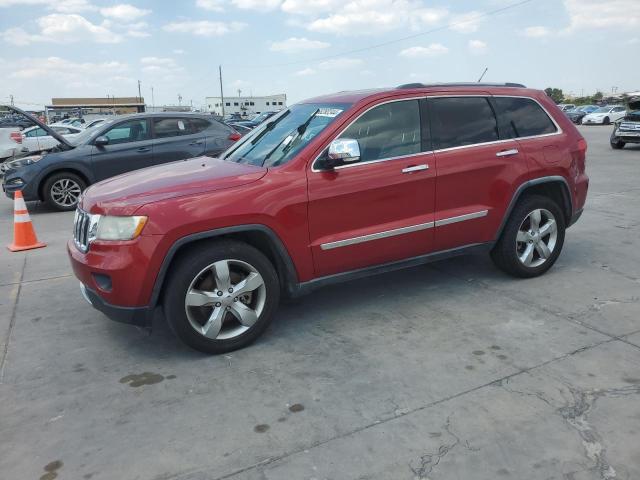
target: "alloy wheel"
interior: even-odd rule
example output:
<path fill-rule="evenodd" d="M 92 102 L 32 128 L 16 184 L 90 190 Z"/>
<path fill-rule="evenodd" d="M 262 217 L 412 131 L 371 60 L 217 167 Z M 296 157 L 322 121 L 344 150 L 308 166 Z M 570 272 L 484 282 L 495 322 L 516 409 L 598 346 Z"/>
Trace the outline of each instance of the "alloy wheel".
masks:
<path fill-rule="evenodd" d="M 71 207 L 77 204 L 79 198 L 82 191 L 81 186 L 73 180 L 68 178 L 62 178 L 51 185 L 51 199 L 57 204 L 63 207 Z"/>
<path fill-rule="evenodd" d="M 523 265 L 530 268 L 538 267 L 545 263 L 551 256 L 555 248 L 557 241 L 557 225 L 556 220 L 552 213 L 545 209 L 535 209 L 528 214 L 520 226 L 516 238 L 516 250 L 518 258 Z"/>
<path fill-rule="evenodd" d="M 199 272 L 189 285 L 185 298 L 185 311 L 190 324 L 198 333 L 210 339 L 221 340 L 235 338 L 249 330 L 258 320 L 265 306 L 266 298 L 266 290 L 265 283 L 261 275 L 251 264 L 238 260 L 221 260 L 211 264 Z"/>

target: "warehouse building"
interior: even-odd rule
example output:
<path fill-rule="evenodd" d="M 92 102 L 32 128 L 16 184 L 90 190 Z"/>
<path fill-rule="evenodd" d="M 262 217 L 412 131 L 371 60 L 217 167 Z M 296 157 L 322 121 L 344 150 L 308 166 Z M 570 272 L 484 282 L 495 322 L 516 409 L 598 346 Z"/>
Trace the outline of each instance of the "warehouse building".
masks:
<path fill-rule="evenodd" d="M 124 114 L 144 112 L 145 108 L 144 98 L 138 97 L 100 97 L 96 98 L 52 98 L 51 104 L 45 106 L 45 114 L 48 122 L 53 122 L 64 118 L 75 117 L 85 117 L 89 119 L 93 117 L 100 117 L 110 115 L 120 115 Z"/>
<path fill-rule="evenodd" d="M 286 108 L 286 94 L 278 94 L 269 96 L 244 96 L 224 97 L 224 115 L 235 114 L 239 114 L 246 117 L 268 111 L 278 111 Z M 206 97 L 206 104 L 207 110 L 215 115 L 223 115 L 223 102 L 221 97 Z"/>

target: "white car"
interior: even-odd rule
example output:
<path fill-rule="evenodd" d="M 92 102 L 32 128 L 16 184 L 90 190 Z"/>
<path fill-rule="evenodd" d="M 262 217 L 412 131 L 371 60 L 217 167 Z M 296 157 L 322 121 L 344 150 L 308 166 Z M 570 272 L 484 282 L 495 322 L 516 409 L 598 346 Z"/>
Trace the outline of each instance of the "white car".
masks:
<path fill-rule="evenodd" d="M 37 125 L 26 129 L 21 132 L 21 151 L 36 152 L 48 150 L 58 145 L 58 141 L 47 134 L 47 132 Z M 49 127 L 64 136 L 73 138 L 77 134 L 81 133 L 84 129 L 67 125 L 54 124 Z"/>
<path fill-rule="evenodd" d="M 107 120 L 103 118 L 99 118 L 91 121 L 84 126 L 85 129 L 93 128 L 94 127 L 102 124 Z"/>
<path fill-rule="evenodd" d="M 614 106 L 603 106 L 582 118 L 582 124 L 599 124 L 608 125 L 625 116 L 626 112 L 626 107 L 624 106 L 612 105 Z"/>

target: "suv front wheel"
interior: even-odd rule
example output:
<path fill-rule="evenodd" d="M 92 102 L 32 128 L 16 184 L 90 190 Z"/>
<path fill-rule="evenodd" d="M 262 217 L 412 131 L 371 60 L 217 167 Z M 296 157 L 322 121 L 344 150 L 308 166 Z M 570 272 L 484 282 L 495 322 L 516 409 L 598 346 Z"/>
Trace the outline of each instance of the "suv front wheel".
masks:
<path fill-rule="evenodd" d="M 531 195 L 523 198 L 516 206 L 511 214 L 500 239 L 494 248 L 491 255 L 496 265 L 505 272 L 518 277 L 533 277 L 543 274 L 555 263 L 562 249 L 565 233 L 565 223 L 563 214 L 557 204 L 549 198 L 537 195 Z"/>
<path fill-rule="evenodd" d="M 225 240 L 199 244 L 179 257 L 166 284 L 163 304 L 168 323 L 177 336 L 190 347 L 206 353 L 219 354 L 242 348 L 250 344 L 267 328 L 278 305 L 280 293 L 278 277 L 273 265 L 260 251 L 245 243 Z"/>

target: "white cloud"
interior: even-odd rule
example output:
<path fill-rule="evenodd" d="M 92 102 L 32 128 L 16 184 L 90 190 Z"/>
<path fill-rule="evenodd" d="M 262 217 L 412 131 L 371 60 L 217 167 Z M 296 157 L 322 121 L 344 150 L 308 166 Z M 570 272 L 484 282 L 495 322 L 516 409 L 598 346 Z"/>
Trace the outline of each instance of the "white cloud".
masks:
<path fill-rule="evenodd" d="M 283 0 L 281 7 L 282 11 L 288 13 L 306 15 L 310 15 L 332 11 L 341 6 L 344 2 L 344 0 Z"/>
<path fill-rule="evenodd" d="M 399 55 L 407 58 L 411 58 L 432 57 L 440 55 L 445 54 L 450 50 L 443 45 L 439 43 L 433 43 L 426 47 L 420 46 L 416 46 L 407 48 L 400 51 Z"/>
<path fill-rule="evenodd" d="M 330 43 L 315 40 L 311 40 L 304 38 L 291 37 L 286 40 L 272 43 L 270 47 L 270 51 L 289 53 L 295 53 L 305 51 L 323 49 L 329 47 Z"/>
<path fill-rule="evenodd" d="M 140 58 L 140 62 L 142 65 L 142 71 L 147 73 L 158 74 L 172 74 L 184 71 L 184 69 L 178 65 L 173 58 L 149 56 Z"/>
<path fill-rule="evenodd" d="M 185 33 L 190 33 L 194 35 L 209 37 L 216 36 L 221 36 L 233 32 L 239 31 L 246 27 L 246 23 L 236 22 L 231 22 L 229 23 L 213 21 L 181 21 L 179 22 L 173 22 L 163 26 L 163 30 L 170 32 Z"/>
<path fill-rule="evenodd" d="M 327 16 L 314 19 L 307 26 L 308 30 L 326 33 L 344 35 L 351 35 L 376 34 L 401 28 L 407 28 L 417 29 L 423 26 L 436 24 L 448 15 L 448 11 L 442 8 L 436 9 L 423 7 L 410 0 L 350 0 L 327 13 Z"/>
<path fill-rule="evenodd" d="M 186 52 L 182 49 L 174 49 L 173 48 L 172 53 L 179 55 L 181 55 L 185 53 Z"/>
<path fill-rule="evenodd" d="M 473 11 L 462 14 L 453 16 L 450 29 L 460 33 L 473 33 L 477 31 L 482 20 L 481 13 L 476 11 Z"/>
<path fill-rule="evenodd" d="M 139 8 L 129 4 L 118 4 L 113 6 L 100 9 L 100 13 L 107 18 L 125 22 L 131 22 L 139 19 L 151 13 L 151 10 Z"/>
<path fill-rule="evenodd" d="M 544 26 L 532 26 L 524 29 L 523 35 L 531 38 L 541 38 L 549 36 L 552 33 L 550 29 Z"/>
<path fill-rule="evenodd" d="M 196 0 L 196 6 L 203 9 L 211 11 L 223 11 L 223 0 Z"/>
<path fill-rule="evenodd" d="M 640 2 L 636 0 L 564 0 L 564 4 L 570 19 L 569 25 L 566 30 L 566 33 L 581 29 L 598 28 L 606 28 L 629 29 L 640 27 Z"/>
<path fill-rule="evenodd" d="M 91 4 L 86 0 L 0 0 L 0 7 L 25 6 L 44 6 L 48 9 L 61 13 L 75 13 L 88 10 L 94 10 L 97 8 Z"/>
<path fill-rule="evenodd" d="M 314 69 L 310 68 L 306 68 L 296 72 L 295 75 L 300 76 L 307 76 L 315 74 L 316 72 Z"/>
<path fill-rule="evenodd" d="M 275 9 L 279 7 L 281 3 L 281 0 L 232 0 L 233 5 L 241 9 L 248 9 L 266 11 Z"/>
<path fill-rule="evenodd" d="M 328 60 L 319 63 L 318 68 L 325 70 L 332 70 L 347 69 L 356 67 L 360 66 L 364 64 L 363 60 L 354 58 L 342 57 Z"/>
<path fill-rule="evenodd" d="M 21 28 L 11 28 L 1 34 L 6 42 L 18 45 L 27 45 L 31 43 L 38 42 L 64 43 L 82 41 L 93 41 L 99 43 L 117 43 L 122 41 L 122 36 L 110 30 L 107 26 L 94 24 L 82 16 L 75 14 L 52 14 L 39 18 L 35 21 L 40 30 L 38 33 L 29 33 L 25 30 Z"/>
<path fill-rule="evenodd" d="M 49 57 L 47 58 L 26 58 L 17 62 L 12 72 L 9 76 L 13 78 L 22 79 L 32 79 L 51 78 L 55 81 L 77 81 L 85 78 L 88 82 L 97 77 L 103 78 L 112 75 L 119 75 L 128 70 L 128 64 L 116 61 L 111 61 L 95 63 L 89 62 L 76 62 L 57 57 Z"/>
<path fill-rule="evenodd" d="M 484 42 L 480 40 L 470 40 L 468 43 L 468 48 L 471 53 L 476 55 L 485 54 L 487 51 L 487 44 Z"/>

